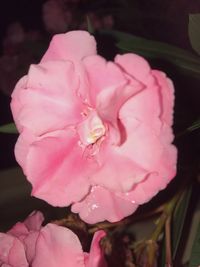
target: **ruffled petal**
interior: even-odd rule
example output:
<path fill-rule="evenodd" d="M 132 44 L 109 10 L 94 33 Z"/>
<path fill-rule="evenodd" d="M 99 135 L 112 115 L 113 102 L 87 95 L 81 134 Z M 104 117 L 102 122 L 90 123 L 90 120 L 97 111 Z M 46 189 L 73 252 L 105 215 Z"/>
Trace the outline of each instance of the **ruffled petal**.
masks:
<path fill-rule="evenodd" d="M 93 36 L 91 35 L 86 31 L 71 31 L 65 34 L 59 34 L 54 36 L 47 51 L 43 57 L 41 61 L 42 62 L 44 62 L 52 60 L 72 60 L 70 61 L 80 60 L 87 56 L 94 55 L 96 54 L 96 42 Z"/>
<path fill-rule="evenodd" d="M 174 98 L 174 87 L 172 81 L 166 77 L 166 75 L 162 72 L 154 70 L 152 72 L 153 75 L 156 79 L 156 81 L 159 87 L 159 92 L 161 100 L 161 110 L 160 119 L 164 122 L 170 126 L 172 125 L 173 121 L 173 116 Z"/>
<path fill-rule="evenodd" d="M 78 201 L 86 195 L 89 189 L 89 180 L 88 182 L 89 173 L 93 168 L 93 162 L 88 161 L 83 155 L 84 152 L 78 141 L 75 131 L 71 129 L 54 132 L 50 135 L 44 136 L 39 140 L 31 145 L 27 158 L 27 177 L 33 186 L 32 195 L 45 200 L 52 205 L 61 206 L 66 206 L 75 201 Z"/>
<path fill-rule="evenodd" d="M 21 222 L 16 223 L 7 233 L 8 233 L 8 234 L 13 236 L 16 237 L 22 241 L 23 241 L 24 237 L 27 235 L 28 235 L 29 232 L 25 224 Z"/>
<path fill-rule="evenodd" d="M 155 79 L 153 79 L 154 81 L 150 83 L 146 86 L 145 85 L 144 90 L 142 90 L 137 94 L 130 98 L 122 107 L 119 111 L 119 118 L 126 130 L 127 124 L 128 123 L 132 121 L 133 119 L 146 124 L 150 126 L 155 132 L 155 134 L 159 135 L 161 125 L 160 116 L 162 108 L 162 100 L 160 94 L 160 89 Z"/>
<path fill-rule="evenodd" d="M 35 248 L 38 235 L 38 231 L 40 230 L 43 220 L 44 222 L 44 217 L 42 213 L 39 211 L 34 211 L 26 218 L 24 222 L 19 222 L 12 227 L 12 229 L 7 232 L 8 234 L 18 238 L 18 240 L 22 242 L 23 243 L 26 256 L 28 262 L 31 263 L 35 255 Z"/>
<path fill-rule="evenodd" d="M 26 175 L 26 167 L 27 153 L 28 155 L 30 145 L 37 139 L 36 136 L 31 133 L 31 131 L 24 129 L 19 136 L 17 142 L 15 146 L 15 150 L 14 151 L 16 159 L 19 164 L 22 168 L 25 175 Z"/>
<path fill-rule="evenodd" d="M 118 66 L 112 62 L 108 62 L 103 58 L 101 56 L 95 55 L 96 56 L 91 56 L 84 59 L 83 62 L 89 82 L 90 92 L 90 96 L 91 102 L 94 108 L 96 105 L 96 99 L 99 93 L 103 90 L 107 91 L 109 89 L 118 87 L 127 84 L 128 81 Z"/>
<path fill-rule="evenodd" d="M 133 202 L 125 200 L 120 194 L 112 192 L 100 186 L 94 186 L 91 190 L 87 197 L 80 202 L 76 203 L 72 205 L 72 212 L 79 213 L 79 216 L 87 223 L 92 224 L 106 220 L 113 222 L 119 221 L 125 217 L 128 216 L 134 212 L 138 206 L 133 200 Z"/>
<path fill-rule="evenodd" d="M 26 255 L 27 259 L 30 265 L 34 259 L 36 252 L 36 247 L 37 241 L 39 234 L 38 230 L 36 233 L 36 231 L 32 231 L 24 238 L 23 243 L 25 247 Z"/>
<path fill-rule="evenodd" d="M 152 109 L 152 118 L 147 121 L 141 116 L 144 116 L 143 108 L 139 109 L 139 103 L 142 105 L 143 101 L 138 103 L 138 108 L 135 109 L 135 114 L 138 115 L 137 119 L 131 118 L 130 114 L 134 111 L 134 98 L 125 108 L 120 111 L 120 118 L 126 130 L 127 135 L 127 139 L 120 148 L 121 153 L 129 158 L 143 168 L 148 171 L 149 175 L 148 179 L 145 180 L 135 186 L 133 191 L 136 190 L 137 194 L 134 199 L 134 193 L 132 195 L 134 200 L 140 204 L 150 200 L 159 190 L 163 189 L 176 174 L 177 150 L 171 143 L 173 140 L 173 136 L 171 128 L 163 121 L 160 118 L 162 107 L 161 97 L 156 106 L 160 106 L 160 112 L 158 113 Z M 152 185 L 148 184 L 151 178 Z M 146 190 L 142 188 L 147 184 Z M 147 90 L 145 91 L 140 94 L 145 94 Z M 149 190 L 153 186 L 153 191 Z M 138 113 L 137 114 L 137 110 L 142 112 Z"/>
<path fill-rule="evenodd" d="M 24 222 L 24 223 L 29 231 L 39 231 L 44 220 L 44 218 L 43 214 L 39 211 L 35 211 L 33 212 L 28 216 Z"/>
<path fill-rule="evenodd" d="M 100 243 L 99 245 L 100 240 L 104 237 L 106 233 L 103 230 L 95 232 L 92 242 L 89 255 L 88 254 L 87 260 L 85 263 L 85 267 L 107 267 L 107 263 L 106 263 L 102 249 L 100 247 Z"/>
<path fill-rule="evenodd" d="M 36 254 L 34 260 L 32 264 L 33 267 L 42 267 L 46 266 L 51 267 L 64 267 L 68 266 L 73 267 L 85 267 L 84 262 L 84 257 L 81 245 L 79 240 L 75 234 L 70 230 L 64 227 L 59 226 L 52 224 L 48 224 L 41 230 L 37 241 Z"/>
<path fill-rule="evenodd" d="M 17 128 L 20 133 L 23 129 L 23 125 L 22 127 L 21 123 L 19 119 L 19 116 L 22 106 L 20 94 L 20 91 L 27 87 L 26 86 L 28 77 L 27 75 L 23 77 L 18 81 L 18 82 L 15 87 L 11 96 L 12 98 L 11 104 L 10 105 L 13 117 Z"/>
<path fill-rule="evenodd" d="M 172 166 L 167 166 L 170 168 L 169 170 L 165 169 L 166 173 L 162 172 L 158 173 L 150 173 L 148 177 L 143 181 L 135 185 L 132 190 L 128 192 L 125 194 L 122 193 L 121 195 L 125 200 L 129 201 L 133 201 L 139 205 L 143 204 L 149 201 L 161 190 L 163 190 L 175 175 L 176 173 L 176 168 L 172 169 Z M 175 152 L 173 156 L 177 157 L 176 156 L 176 151 L 173 152 Z M 160 168 L 164 169 L 163 167 Z"/>
<path fill-rule="evenodd" d="M 24 127 L 30 129 L 34 134 L 40 135 L 56 129 L 61 129 L 68 125 L 76 123 L 81 119 L 82 102 L 76 93 L 79 86 L 79 79 L 75 72 L 73 64 L 69 62 L 59 61 L 61 62 L 48 62 L 38 65 L 32 65 L 29 71 L 28 78 L 24 87 L 20 86 L 21 90 L 17 84 L 18 93 L 13 95 L 13 99 L 11 105 L 14 114 L 17 109 L 17 115 L 16 113 L 18 127 L 21 129 Z M 17 95 L 17 99 L 15 101 L 15 96 Z"/>
<path fill-rule="evenodd" d="M 153 172 L 157 170 L 158 166 L 158 161 L 160 164 L 160 160 L 164 149 L 159 137 L 155 134 L 155 130 L 144 123 L 138 123 L 133 120 L 127 118 L 126 123 L 127 140 L 119 147 L 120 153 L 130 159 L 137 164 L 149 172 Z"/>
<path fill-rule="evenodd" d="M 125 85 L 122 87 L 114 88 L 110 88 L 106 90 L 103 90 L 97 97 L 97 106 L 96 108 L 101 118 L 107 123 L 108 123 L 109 129 L 111 133 L 113 136 L 113 143 L 118 144 L 120 144 L 121 140 L 121 135 L 119 126 L 118 115 L 121 108 L 126 102 L 130 98 L 134 97 L 135 94 L 142 89 L 141 85 L 139 83 L 135 86 L 129 85 Z"/>
<path fill-rule="evenodd" d="M 135 137 L 133 134 L 133 142 L 131 139 L 130 142 L 135 146 L 135 153 L 131 153 L 129 149 L 129 142 L 125 143 L 121 149 L 123 150 L 124 154 L 128 154 L 133 160 L 147 169 L 149 173 L 146 178 L 133 186 L 132 190 L 124 194 L 124 198 L 128 201 L 134 201 L 138 204 L 142 204 L 149 201 L 153 197 L 161 190 L 163 190 L 176 174 L 177 150 L 174 145 L 173 145 L 168 142 L 169 136 L 167 136 L 166 128 L 161 128 L 161 137 L 156 137 L 151 129 L 146 128 L 145 125 L 141 125 L 135 132 Z M 166 138 L 165 142 L 161 142 L 162 138 Z M 140 140 L 144 140 L 141 145 Z M 171 132 L 168 134 L 171 135 Z"/>
<path fill-rule="evenodd" d="M 136 79 L 144 84 L 148 84 L 150 80 L 149 79 L 150 67 L 148 63 L 145 59 L 138 55 L 131 53 L 126 53 L 128 54 L 121 55 L 117 55 L 115 58 L 115 63 L 119 65 L 122 69 L 124 71 Z"/>
<path fill-rule="evenodd" d="M 29 265 L 27 261 L 23 244 L 16 238 L 8 234 L 0 233 L 0 261 L 1 261 L 6 264 L 10 265 L 13 267 L 19 267 L 17 266 L 24 267 L 28 267 Z"/>
<path fill-rule="evenodd" d="M 91 177 L 91 183 L 100 185 L 112 191 L 116 191 L 125 192 L 129 191 L 133 186 L 135 184 L 143 180 L 148 173 L 145 169 L 133 161 L 128 157 L 122 153 L 121 154 L 118 146 L 112 146 L 108 143 L 107 145 L 102 144 L 99 152 L 96 157 L 99 165 L 98 169 L 96 169 L 94 174 Z M 134 148 L 133 145 L 130 149 L 131 153 L 134 153 Z"/>

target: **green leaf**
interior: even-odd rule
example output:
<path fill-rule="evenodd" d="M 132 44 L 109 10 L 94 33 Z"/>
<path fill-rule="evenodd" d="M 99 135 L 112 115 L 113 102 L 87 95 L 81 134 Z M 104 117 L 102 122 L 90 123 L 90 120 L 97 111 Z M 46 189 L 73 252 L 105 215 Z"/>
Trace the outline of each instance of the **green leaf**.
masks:
<path fill-rule="evenodd" d="M 176 139 L 183 136 L 187 134 L 189 134 L 194 131 L 200 129 L 200 119 L 196 120 L 196 121 L 192 123 L 192 125 L 187 128 L 183 131 L 177 134 L 176 135 Z"/>
<path fill-rule="evenodd" d="M 169 44 L 156 41 L 154 41 L 139 37 L 129 34 L 117 31 L 102 31 L 103 34 L 107 34 L 112 36 L 117 40 L 116 46 L 123 52 L 133 52 L 150 59 L 162 59 L 167 61 L 173 64 L 178 67 L 185 72 L 193 75 L 200 78 L 200 57 L 188 51 Z"/>
<path fill-rule="evenodd" d="M 166 267 L 166 250 L 165 237 L 165 233 L 162 241 L 161 244 L 161 258 L 160 267 Z"/>
<path fill-rule="evenodd" d="M 190 258 L 189 267 L 195 267 L 200 266 L 200 222 L 195 236 L 194 244 L 193 242 L 192 250 Z"/>
<path fill-rule="evenodd" d="M 89 33 L 92 34 L 94 33 L 94 29 L 90 19 L 88 15 L 86 18 L 87 18 L 87 28 Z"/>
<path fill-rule="evenodd" d="M 198 119 L 198 120 L 194 122 L 191 126 L 187 128 L 187 131 L 191 132 L 200 128 L 200 119 Z"/>
<path fill-rule="evenodd" d="M 178 249 L 180 241 L 182 234 L 184 223 L 189 205 L 190 200 L 192 191 L 192 186 L 191 186 L 186 190 L 184 191 L 181 197 L 178 202 L 172 217 L 172 243 L 173 259 L 175 259 Z"/>
<path fill-rule="evenodd" d="M 196 14 L 190 14 L 189 17 L 189 25 L 188 29 L 190 42 L 193 49 L 200 55 L 200 13 Z"/>
<path fill-rule="evenodd" d="M 0 132 L 2 133 L 6 133 L 17 134 L 18 132 L 16 127 L 14 123 L 10 123 L 2 126 L 0 126 Z"/>

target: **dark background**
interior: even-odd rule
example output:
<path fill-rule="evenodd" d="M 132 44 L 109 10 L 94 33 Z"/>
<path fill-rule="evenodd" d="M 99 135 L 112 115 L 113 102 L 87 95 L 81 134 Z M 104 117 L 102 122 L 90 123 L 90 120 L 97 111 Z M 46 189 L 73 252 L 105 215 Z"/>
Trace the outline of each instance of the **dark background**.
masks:
<path fill-rule="evenodd" d="M 42 0 L 35 0 L 30 1 L 24 0 L 8 0 L 4 1 L 0 1 L 0 38 L 2 39 L 5 34 L 7 26 L 11 23 L 16 21 L 20 21 L 25 28 L 26 29 L 37 29 L 42 27 L 42 23 L 41 10 L 42 4 L 46 1 Z"/>

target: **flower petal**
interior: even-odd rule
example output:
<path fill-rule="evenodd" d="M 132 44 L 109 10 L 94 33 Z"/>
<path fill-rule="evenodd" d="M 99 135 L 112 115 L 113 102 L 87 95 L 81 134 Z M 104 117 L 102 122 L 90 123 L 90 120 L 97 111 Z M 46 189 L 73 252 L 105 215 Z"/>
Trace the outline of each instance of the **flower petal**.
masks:
<path fill-rule="evenodd" d="M 37 241 L 39 233 L 38 231 L 30 231 L 28 235 L 23 239 L 23 243 L 25 247 L 26 254 L 27 260 L 29 263 L 33 263 L 32 262 L 35 256 L 36 250 Z"/>
<path fill-rule="evenodd" d="M 150 173 L 156 173 L 160 177 L 165 177 L 164 179 L 171 177 L 171 173 L 175 174 L 177 153 L 175 147 L 171 143 L 173 136 L 171 131 L 167 128 L 166 124 L 162 124 L 158 119 L 157 124 L 157 128 L 155 122 L 152 128 L 150 124 L 142 122 L 134 125 L 134 120 L 128 117 L 123 120 L 126 130 L 128 138 L 120 147 L 119 149 L 122 154 L 146 170 Z"/>
<path fill-rule="evenodd" d="M 92 102 L 102 119 L 108 122 L 112 123 L 116 123 L 117 115 L 121 106 L 132 96 L 142 89 L 143 85 L 137 81 L 131 80 L 125 75 L 117 65 L 112 62 L 108 62 L 103 58 L 99 56 L 92 56 L 84 59 L 83 63 L 84 63 L 88 77 L 90 85 L 90 91 Z"/>
<path fill-rule="evenodd" d="M 134 185 L 132 189 L 125 195 L 125 199 L 132 201 L 134 201 L 138 204 L 142 204 L 150 200 L 154 196 L 161 190 L 164 189 L 174 176 L 175 176 L 176 172 L 177 150 L 174 145 L 169 143 L 169 136 L 167 136 L 166 127 L 161 127 L 160 133 L 162 137 L 157 137 L 152 129 L 143 124 L 141 124 L 134 132 L 129 140 L 123 144 L 121 148 L 123 153 L 130 157 L 134 161 L 142 166 L 147 170 L 149 170 L 149 175 L 147 175 L 145 179 Z M 131 153 L 129 141 L 134 147 L 134 153 Z M 171 135 L 171 131 L 169 134 Z"/>
<path fill-rule="evenodd" d="M 21 267 L 28 267 L 29 265 L 26 259 L 26 257 L 23 244 L 16 238 L 8 234 L 0 233 L 0 261 L 2 261 L 2 262 L 12 266 L 12 267 L 16 267 L 20 266 Z"/>
<path fill-rule="evenodd" d="M 113 143 L 118 144 L 120 143 L 121 139 L 120 131 L 118 123 L 118 116 L 120 109 L 128 99 L 132 97 L 142 88 L 140 84 L 135 85 L 137 86 L 125 85 L 122 87 L 114 88 L 110 88 L 106 90 L 101 91 L 101 92 L 97 97 L 97 106 L 96 108 L 102 120 L 103 120 L 108 123 L 110 130 L 115 138 L 113 138 Z M 115 132 L 114 134 L 112 133 Z"/>
<path fill-rule="evenodd" d="M 106 233 L 102 230 L 95 232 L 92 242 L 90 250 L 89 257 L 87 257 L 87 260 L 85 264 L 85 267 L 106 267 L 107 265 L 106 261 L 105 260 L 104 255 L 99 243 L 101 239 L 105 236 Z"/>
<path fill-rule="evenodd" d="M 86 31 L 71 31 L 65 34 L 59 34 L 54 36 L 47 51 L 43 57 L 41 61 L 42 62 L 53 60 L 70 60 L 74 61 L 76 60 L 80 60 L 87 56 L 94 55 L 96 54 L 96 43 L 94 37 L 91 35 Z"/>
<path fill-rule="evenodd" d="M 29 232 L 27 228 L 24 223 L 20 222 L 17 223 L 7 232 L 8 234 L 13 236 L 16 237 L 22 241 L 23 241 L 24 238 Z"/>
<path fill-rule="evenodd" d="M 52 224 L 48 224 L 41 230 L 37 241 L 36 254 L 32 264 L 33 267 L 42 267 L 46 266 L 51 267 L 64 267 L 68 266 L 73 267 L 85 267 L 84 262 L 84 257 L 81 245 L 79 240 L 75 234 L 70 230 L 64 227 L 59 226 Z"/>
<path fill-rule="evenodd" d="M 86 195 L 89 189 L 89 182 L 88 180 L 89 172 L 92 171 L 93 163 L 89 161 L 83 157 L 83 152 L 82 147 L 79 146 L 78 141 L 79 141 L 74 130 L 69 129 L 61 131 L 54 132 L 50 135 L 44 136 L 42 138 L 31 145 L 27 158 L 27 177 L 32 184 L 33 187 L 32 194 L 33 195 L 39 198 L 44 199 L 52 205 L 61 206 L 66 206 L 75 201 L 78 201 Z"/>
<path fill-rule="evenodd" d="M 154 128 L 149 127 L 147 124 L 143 123 L 138 123 L 138 126 L 136 127 L 133 119 L 128 119 L 127 117 L 126 124 L 126 128 L 127 136 L 128 136 L 125 142 L 119 147 L 120 153 L 127 157 L 140 166 L 144 169 L 147 170 L 151 172 L 155 170 L 157 170 L 158 164 L 162 155 L 164 147 L 160 141 L 160 137 L 155 134 Z"/>
<path fill-rule="evenodd" d="M 33 212 L 28 216 L 24 222 L 24 223 L 29 231 L 39 231 L 44 220 L 44 218 L 43 214 L 39 211 L 35 211 Z"/>
<path fill-rule="evenodd" d="M 124 199 L 117 193 L 112 192 L 100 186 L 94 186 L 91 190 L 89 195 L 80 202 L 78 202 L 72 205 L 72 212 L 79 213 L 81 219 L 90 224 L 92 224 L 106 220 L 113 222 L 119 221 L 125 217 L 133 213 L 136 209 L 139 206 L 133 202 L 129 200 L 128 201 Z"/>
<path fill-rule="evenodd" d="M 112 146 L 108 143 L 109 144 L 105 145 L 103 143 L 97 156 L 97 160 L 99 165 L 98 169 L 95 170 L 95 172 L 91 178 L 91 183 L 97 184 L 113 191 L 117 191 L 124 192 L 128 191 L 132 188 L 134 184 L 144 179 L 148 172 L 143 168 L 129 158 L 124 155 L 120 151 L 119 147 Z M 134 147 L 130 147 L 131 153 L 134 153 Z"/>
<path fill-rule="evenodd" d="M 19 116 L 22 106 L 20 94 L 21 90 L 24 90 L 22 89 L 26 88 L 27 80 L 28 79 L 27 75 L 23 77 L 18 81 L 18 82 L 15 87 L 11 96 L 12 98 L 11 104 L 10 104 L 13 117 L 18 130 L 20 132 L 22 131 L 23 127 L 21 124 L 19 117 Z"/>
<path fill-rule="evenodd" d="M 117 63 L 122 69 L 137 80 L 143 83 L 143 84 L 147 84 L 149 81 L 150 66 L 146 60 L 140 56 L 132 53 L 126 53 L 128 54 L 121 55 L 117 55 L 115 58 L 115 63 Z"/>
<path fill-rule="evenodd" d="M 24 244 L 25 254 L 26 252 L 26 257 L 29 263 L 31 262 L 35 255 L 35 246 L 38 235 L 38 231 L 40 230 L 44 218 L 43 214 L 39 211 L 34 211 L 26 218 L 24 222 L 19 222 L 17 223 L 7 232 L 8 234 L 18 238 L 19 242 L 20 241 Z"/>
<path fill-rule="evenodd" d="M 91 103 L 92 103 L 93 107 L 95 107 L 96 103 L 96 98 L 98 95 L 102 90 L 106 90 L 110 88 L 114 88 L 127 84 L 127 80 L 123 73 L 117 65 L 112 62 L 107 62 L 103 57 L 96 55 L 94 56 L 86 57 L 83 61 L 83 65 L 84 65 L 89 82 Z"/>
<path fill-rule="evenodd" d="M 161 120 L 171 126 L 173 122 L 173 115 L 174 97 L 174 89 L 173 84 L 170 79 L 168 79 L 164 73 L 159 71 L 153 70 L 152 73 L 156 79 L 157 82 L 160 90 L 161 102 L 161 108 L 162 106 L 160 117 Z"/>
<path fill-rule="evenodd" d="M 143 181 L 135 185 L 132 190 L 125 194 L 124 193 L 124 198 L 128 201 L 134 201 L 139 205 L 143 204 L 147 202 L 152 198 L 161 190 L 163 190 L 175 175 L 176 173 L 176 168 L 172 169 L 172 167 L 168 165 L 169 169 L 170 170 L 166 170 L 166 175 L 164 172 L 156 173 L 150 173 L 148 177 Z M 173 156 L 174 157 L 176 157 L 176 151 L 173 152 L 175 152 Z M 167 157 L 166 160 L 167 162 Z"/>
<path fill-rule="evenodd" d="M 77 122 L 82 118 L 81 116 L 82 104 L 81 100 L 77 97 L 76 92 L 78 90 L 79 80 L 75 73 L 73 64 L 69 62 L 47 62 L 39 65 L 32 65 L 29 71 L 28 78 L 25 87 L 20 87 L 21 90 L 17 88 L 18 92 L 17 96 L 17 100 L 15 100 L 15 94 L 13 94 L 13 100 L 11 104 L 14 113 L 16 107 L 17 111 L 17 121 L 20 129 L 23 127 L 30 129 L 34 134 L 40 135 L 53 130 L 65 128 L 65 126 L 73 124 Z M 21 108 L 18 107 L 20 102 Z"/>
<path fill-rule="evenodd" d="M 17 142 L 15 146 L 15 150 L 14 151 L 16 159 L 19 164 L 22 168 L 25 175 L 26 173 L 26 164 L 27 156 L 29 149 L 30 145 L 36 140 L 36 137 L 28 130 L 26 129 L 22 131 L 18 138 Z"/>
<path fill-rule="evenodd" d="M 139 122 L 142 122 L 148 125 L 153 129 L 154 129 L 157 134 L 159 134 L 160 130 L 160 116 L 162 108 L 161 98 L 160 93 L 160 89 L 155 79 L 152 80 L 154 81 L 148 84 L 148 85 L 144 87 L 144 90 L 142 90 L 137 94 L 130 98 L 122 107 L 119 111 L 119 117 L 126 130 L 126 124 L 130 122 L 131 125 L 132 123 L 133 118 Z"/>

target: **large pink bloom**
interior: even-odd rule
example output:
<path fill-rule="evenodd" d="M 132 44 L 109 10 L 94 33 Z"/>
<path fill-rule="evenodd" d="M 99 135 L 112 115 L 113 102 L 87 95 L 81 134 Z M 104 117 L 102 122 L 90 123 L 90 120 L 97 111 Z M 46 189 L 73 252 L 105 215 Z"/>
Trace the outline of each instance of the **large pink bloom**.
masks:
<path fill-rule="evenodd" d="M 94 38 L 84 31 L 73 31 L 66 34 L 55 35 L 49 48 L 39 64 L 31 66 L 28 74 L 19 81 L 13 93 L 11 106 L 14 118 L 20 134 L 15 150 L 17 160 L 22 167 L 33 188 L 32 195 L 45 200 L 54 206 L 67 206 L 72 204 L 72 211 L 80 214 L 81 218 L 90 224 L 105 220 L 112 222 L 117 221 L 133 213 L 139 205 L 148 201 L 161 190 L 165 188 L 176 172 L 176 148 L 170 143 L 174 140 L 171 128 L 173 116 L 174 90 L 171 82 L 164 73 L 151 69 L 147 62 L 140 56 L 133 54 L 117 55 L 114 62 L 109 62 L 96 54 L 96 44 Z"/>
<path fill-rule="evenodd" d="M 46 267 L 44 266 L 53 267 L 107 267 L 103 254 L 99 246 L 99 242 L 105 234 L 104 231 L 99 231 L 95 233 L 91 246 L 90 253 L 83 252 L 81 244 L 77 236 L 70 230 L 64 227 L 53 224 L 48 224 L 44 227 L 41 227 L 43 216 L 40 212 L 34 212 L 22 223 L 17 223 L 11 230 L 6 233 L 0 233 L 0 266 L 5 267 Z"/>

